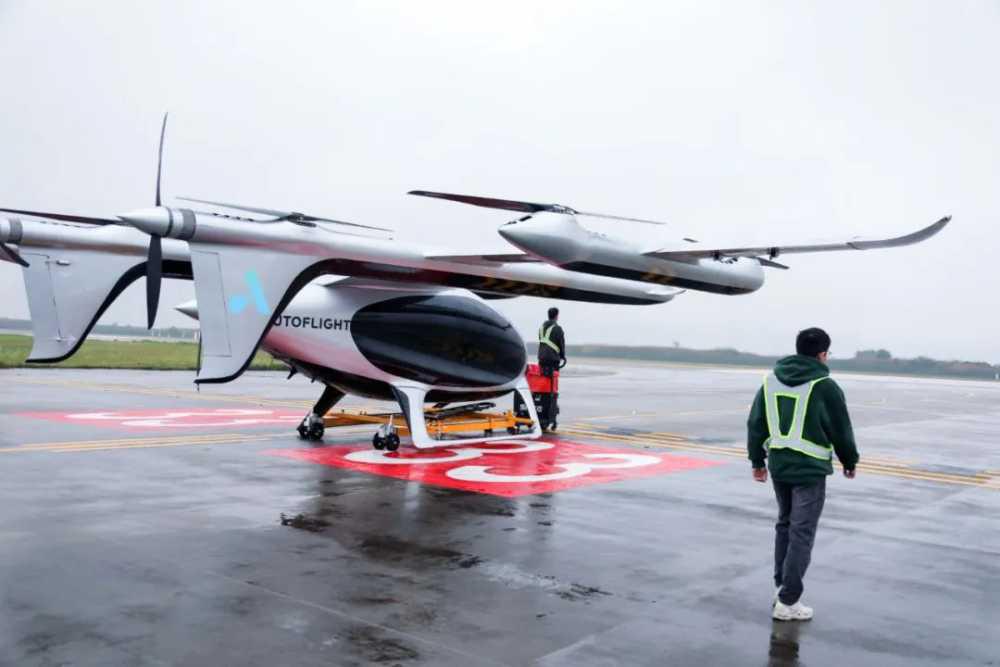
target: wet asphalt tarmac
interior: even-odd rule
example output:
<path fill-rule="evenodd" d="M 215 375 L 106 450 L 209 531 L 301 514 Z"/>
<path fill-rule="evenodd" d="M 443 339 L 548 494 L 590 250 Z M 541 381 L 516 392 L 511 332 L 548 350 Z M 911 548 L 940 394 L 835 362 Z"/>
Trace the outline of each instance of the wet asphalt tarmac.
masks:
<path fill-rule="evenodd" d="M 232 384 L 195 391 L 188 373 L 28 370 L 0 371 L 0 664 L 5 665 L 755 665 L 1000 665 L 1000 383 L 842 376 L 864 461 L 856 480 L 832 478 L 803 599 L 817 611 L 806 625 L 770 621 L 774 500 L 769 486 L 753 483 L 743 450 L 745 413 L 762 374 L 758 371 L 582 362 L 563 378 L 561 432 L 543 452 L 471 453 L 459 463 L 349 466 L 347 454 L 369 450 L 370 427 L 328 433 L 323 447 L 296 439 L 293 425 L 319 393 L 316 385 L 275 374 L 249 374 Z M 348 407 L 376 407 L 356 398 Z"/>

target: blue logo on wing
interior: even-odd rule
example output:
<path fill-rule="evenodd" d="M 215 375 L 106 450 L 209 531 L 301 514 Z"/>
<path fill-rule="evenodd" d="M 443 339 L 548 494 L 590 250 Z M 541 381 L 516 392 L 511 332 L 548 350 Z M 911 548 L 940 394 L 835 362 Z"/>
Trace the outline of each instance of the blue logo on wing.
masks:
<path fill-rule="evenodd" d="M 245 278 L 249 291 L 249 295 L 242 294 L 234 295 L 229 299 L 229 310 L 234 314 L 240 314 L 249 304 L 252 301 L 259 314 L 267 315 L 269 311 L 265 295 L 262 288 L 260 280 L 256 272 L 251 270 L 245 273 Z"/>

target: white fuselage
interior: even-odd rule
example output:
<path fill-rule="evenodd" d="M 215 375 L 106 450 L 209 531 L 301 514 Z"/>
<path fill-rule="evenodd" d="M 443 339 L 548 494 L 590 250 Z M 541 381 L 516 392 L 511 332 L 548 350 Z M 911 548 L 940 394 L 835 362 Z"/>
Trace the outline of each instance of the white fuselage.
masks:
<path fill-rule="evenodd" d="M 692 258 L 687 261 L 669 260 L 643 254 L 646 249 L 627 239 L 611 237 L 583 228 L 573 215 L 543 212 L 529 218 L 502 226 L 498 231 L 505 239 L 526 252 L 570 271 L 722 294 L 745 294 L 759 289 L 764 284 L 764 272 L 759 262 L 751 258 Z M 700 247 L 693 242 L 683 241 L 677 245 L 676 251 L 695 250 Z"/>

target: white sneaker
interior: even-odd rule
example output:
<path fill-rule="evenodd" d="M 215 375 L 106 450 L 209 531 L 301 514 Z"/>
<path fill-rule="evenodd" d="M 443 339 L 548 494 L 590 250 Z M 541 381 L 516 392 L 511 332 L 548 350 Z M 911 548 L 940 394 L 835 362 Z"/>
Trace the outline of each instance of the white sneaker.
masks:
<path fill-rule="evenodd" d="M 782 587 L 780 586 L 779 586 L 775 588 L 774 594 L 772 600 L 772 608 L 777 604 L 780 592 Z"/>
<path fill-rule="evenodd" d="M 776 620 L 787 621 L 806 621 L 813 618 L 813 609 L 804 605 L 800 601 L 792 605 L 787 605 L 778 600 L 776 600 L 772 614 L 772 618 Z"/>

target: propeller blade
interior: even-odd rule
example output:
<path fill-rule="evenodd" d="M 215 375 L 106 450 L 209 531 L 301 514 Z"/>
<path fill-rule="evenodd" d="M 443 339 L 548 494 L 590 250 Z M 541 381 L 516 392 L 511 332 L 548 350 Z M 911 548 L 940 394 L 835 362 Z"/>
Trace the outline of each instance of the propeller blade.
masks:
<path fill-rule="evenodd" d="M 508 210 L 526 213 L 551 212 L 615 220 L 657 225 L 666 225 L 667 223 L 652 220 L 598 213 L 579 211 L 563 205 L 537 203 L 458 194 L 416 190 L 407 192 L 412 195 L 442 199 L 488 208 Z"/>
<path fill-rule="evenodd" d="M 637 218 L 598 213 L 579 211 L 575 211 L 576 215 L 606 219 L 640 223 L 663 226 L 669 225 L 666 222 Z"/>
<path fill-rule="evenodd" d="M 167 125 L 168 113 L 165 113 L 163 118 L 159 145 L 157 171 L 155 198 L 155 206 L 161 206 L 161 183 L 162 163 L 164 142 L 166 125 Z"/>
<path fill-rule="evenodd" d="M 0 212 L 4 212 L 31 216 L 45 218 L 53 220 L 99 225 L 110 225 L 121 224 L 121 221 L 108 218 L 102 218 L 74 215 L 48 212 L 21 210 L 15 209 L 0 208 Z"/>
<path fill-rule="evenodd" d="M 770 259 L 763 257 L 758 256 L 754 258 L 763 266 L 777 269 L 788 270 L 790 267 L 784 264 L 776 262 Z"/>
<path fill-rule="evenodd" d="M 264 215 L 271 216 L 279 220 L 289 221 L 295 223 L 325 222 L 366 229 L 389 232 L 394 230 L 384 228 L 365 225 L 327 218 L 319 217 L 299 212 L 292 212 L 213 201 L 186 197 L 176 197 L 180 200 L 210 205 Z"/>
<path fill-rule="evenodd" d="M 448 200 L 482 207 L 507 210 L 528 213 L 535 213 L 545 211 L 568 213 L 576 213 L 571 209 L 555 204 L 545 204 L 503 199 L 419 190 L 412 190 L 407 193 L 413 195 Z"/>
<path fill-rule="evenodd" d="M 158 307 L 162 277 L 162 253 L 161 236 L 151 235 L 146 268 L 147 312 L 148 330 L 153 328 Z"/>
<path fill-rule="evenodd" d="M 16 263 L 26 268 L 30 266 L 17 252 L 5 244 L 0 243 L 0 252 Z"/>
<path fill-rule="evenodd" d="M 187 197 L 176 197 L 176 199 L 198 203 L 212 205 L 225 208 L 229 208 L 258 214 L 271 216 L 277 218 L 283 218 L 289 214 L 289 212 L 270 209 L 232 204 Z"/>

